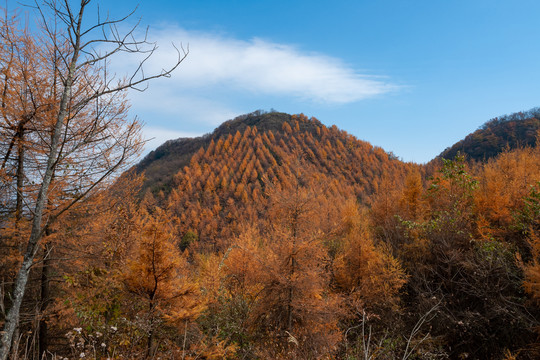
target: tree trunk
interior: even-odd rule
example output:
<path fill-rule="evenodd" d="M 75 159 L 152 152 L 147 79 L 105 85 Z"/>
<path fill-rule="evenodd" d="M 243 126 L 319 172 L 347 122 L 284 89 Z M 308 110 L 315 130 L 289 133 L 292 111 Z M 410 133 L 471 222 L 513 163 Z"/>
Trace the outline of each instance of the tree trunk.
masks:
<path fill-rule="evenodd" d="M 150 330 L 147 339 L 147 349 L 145 357 L 145 359 L 148 359 L 152 357 L 153 350 L 154 326 L 154 318 L 153 316 L 154 302 L 153 302 L 155 294 L 157 287 L 157 281 L 153 292 L 150 295 L 149 311 L 150 319 Z"/>
<path fill-rule="evenodd" d="M 17 134 L 18 140 L 18 163 L 16 177 L 17 177 L 16 192 L 17 192 L 16 197 L 15 224 L 15 226 L 17 229 L 22 216 L 23 200 L 24 171 L 24 128 L 20 127 Z"/>
<path fill-rule="evenodd" d="M 17 275 L 13 295 L 13 304 L 7 315 L 1 340 L 0 346 L 0 360 L 7 360 L 12 342 L 14 332 L 19 322 L 20 309 L 33 260 L 39 247 L 39 242 L 42 236 L 42 222 L 43 212 L 46 206 L 48 199 L 48 191 L 55 167 L 59 149 L 60 139 L 64 122 L 67 116 L 67 107 L 70 95 L 79 52 L 80 36 L 78 36 L 74 49 L 73 57 L 71 61 L 69 70 L 64 85 L 58 114 L 51 139 L 50 151 L 48 155 L 46 170 L 43 179 L 38 195 L 35 207 L 31 233 L 20 269 Z M 80 34 L 83 7 L 81 7 L 79 21 L 77 28 Z"/>
<path fill-rule="evenodd" d="M 50 261 L 49 254 L 51 247 L 50 243 L 46 243 L 44 250 L 43 266 L 41 276 L 41 300 L 40 313 L 39 330 L 38 353 L 39 359 L 42 359 L 45 355 L 47 351 L 48 347 L 48 328 L 47 321 L 44 316 L 44 314 L 50 302 Z"/>
<path fill-rule="evenodd" d="M 17 161 L 16 184 L 16 197 L 15 220 L 15 227 L 17 234 L 22 216 L 23 200 L 24 169 L 24 126 L 22 122 L 18 127 L 17 132 L 14 138 L 17 143 Z M 19 341 L 19 327 L 17 324 L 12 338 L 11 349 L 11 359 L 18 359 Z"/>
<path fill-rule="evenodd" d="M 19 348 L 20 334 L 19 327 L 17 326 L 14 332 L 11 351 L 11 359 L 14 360 L 18 359 L 18 352 Z"/>
<path fill-rule="evenodd" d="M 153 349 L 153 339 L 154 331 L 155 330 L 151 329 L 148 336 L 147 341 L 147 350 L 146 354 L 145 359 L 149 359 L 152 357 Z"/>

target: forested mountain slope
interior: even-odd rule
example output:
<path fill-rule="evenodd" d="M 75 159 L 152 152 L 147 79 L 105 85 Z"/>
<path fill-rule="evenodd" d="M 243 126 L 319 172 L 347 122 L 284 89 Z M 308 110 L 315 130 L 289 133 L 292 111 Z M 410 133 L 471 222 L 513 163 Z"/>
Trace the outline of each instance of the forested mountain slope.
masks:
<path fill-rule="evenodd" d="M 217 239 L 229 238 L 243 221 L 251 221 L 260 216 L 266 202 L 265 190 L 269 185 L 286 186 L 297 166 L 315 175 L 321 185 L 330 193 L 353 198 L 365 203 L 384 181 L 403 179 L 410 170 L 419 166 L 404 163 L 394 158 L 381 149 L 359 140 L 334 126 L 329 128 L 314 118 L 278 113 L 261 114 L 257 112 L 224 123 L 211 134 L 198 138 L 169 141 L 147 156 L 138 166 L 139 171 L 145 171 L 146 186 L 156 194 L 160 203 L 165 204 L 171 213 L 178 217 L 182 237 L 189 231 L 193 232 L 205 242 L 215 243 Z"/>
<path fill-rule="evenodd" d="M 462 140 L 443 151 L 439 156 L 441 158 L 452 159 L 459 153 L 466 155 L 467 159 L 481 161 L 494 157 L 507 148 L 514 149 L 520 146 L 535 146 L 537 139 L 537 133 L 540 128 L 540 108 L 535 108 L 528 111 L 520 112 L 495 118 L 487 122 L 474 132 L 468 135 Z"/>
<path fill-rule="evenodd" d="M 257 111 L 225 122 L 211 133 L 198 138 L 182 138 L 168 141 L 146 156 L 136 167 L 137 172 L 145 172 L 146 180 L 145 185 L 155 192 L 160 190 L 171 191 L 172 177 L 187 165 L 198 161 L 204 156 L 207 160 L 212 156 L 220 157 L 234 155 L 228 162 L 237 167 L 242 163 L 249 147 L 254 151 L 253 161 L 258 160 L 266 165 L 257 168 L 262 177 L 267 170 L 277 171 L 274 162 L 281 165 L 283 156 L 297 152 L 325 173 L 337 175 L 347 178 L 350 183 L 359 183 L 357 195 L 371 194 L 378 181 L 385 170 L 402 172 L 407 166 L 386 153 L 383 149 L 375 147 L 365 141 L 361 141 L 334 126 L 329 128 L 316 119 L 276 112 L 264 113 Z"/>
<path fill-rule="evenodd" d="M 138 167 L 140 174 L 127 173 L 112 186 L 88 197 L 50 225 L 29 280 L 28 292 L 22 304 L 20 355 L 29 348 L 36 360 L 45 343 L 49 353 L 68 358 L 106 358 L 147 359 L 151 357 L 203 359 L 445 359 L 539 359 L 540 277 L 540 148 L 535 146 L 506 149 L 488 160 L 467 162 L 463 156 L 422 165 L 407 164 L 345 132 L 300 115 L 254 113 L 231 120 L 203 138 L 171 141 L 149 155 Z M 27 219 L 2 231 L 4 254 L 0 259 L 0 279 L 12 278 L 22 257 L 20 234 L 29 231 Z M 4 306 L 9 304 L 14 287 L 5 281 Z M 12 213 L 3 216 L 7 225 L 17 217 Z"/>
<path fill-rule="evenodd" d="M 476 151 L 466 154 L 475 161 L 469 163 L 461 156 L 431 162 L 424 166 L 403 163 L 385 152 L 336 128 L 323 126 L 317 119 L 279 113 L 246 115 L 225 123 L 212 133 L 202 138 L 169 142 L 148 156 L 139 168 L 147 168 L 146 204 L 158 204 L 168 219 L 175 245 L 187 254 L 220 254 L 218 270 L 224 263 L 226 276 L 223 281 L 230 294 L 211 303 L 199 326 L 212 326 L 224 316 L 230 316 L 227 306 L 253 298 L 253 305 L 247 305 L 245 316 L 259 325 L 271 320 L 274 327 L 242 330 L 254 336 L 250 341 L 262 358 L 295 358 L 280 352 L 288 346 L 270 345 L 253 334 L 282 336 L 283 329 L 293 329 L 306 338 L 298 349 L 316 354 L 324 348 L 328 352 L 337 339 L 358 341 L 356 350 L 341 349 L 340 359 L 346 353 L 367 354 L 360 331 L 348 332 L 357 324 L 367 322 L 364 311 L 376 315 L 373 324 L 382 340 L 389 332 L 399 340 L 419 323 L 419 316 L 428 316 L 423 331 L 427 340 L 420 347 L 418 358 L 430 358 L 434 354 L 443 358 L 499 358 L 505 353 L 532 360 L 538 353 L 534 343 L 538 297 L 538 227 L 540 152 L 529 140 L 536 133 L 534 111 L 491 121 L 462 142 Z M 298 297 L 300 310 L 308 301 L 321 302 L 308 311 L 310 321 L 298 320 L 297 328 L 283 319 L 290 318 L 293 301 L 290 291 Z M 178 167 L 158 181 L 148 172 L 161 162 L 177 161 Z M 385 348 L 382 359 L 400 358 L 406 345 L 395 339 L 398 346 Z M 292 285 L 293 278 L 319 286 L 312 297 Z M 175 147 L 190 149 L 186 157 L 175 159 Z M 336 323 L 330 312 L 339 318 L 339 310 L 347 313 Z M 393 286 L 383 292 L 379 282 Z M 336 335 L 335 326 L 341 326 L 341 335 Z M 231 326 L 228 319 L 221 326 Z M 270 311 L 274 314 L 260 319 Z M 203 266 L 199 271 L 211 271 Z"/>
<path fill-rule="evenodd" d="M 243 133 L 247 127 L 256 127 L 260 132 L 269 131 L 278 132 L 283 131 L 283 122 L 292 122 L 292 115 L 277 112 L 265 113 L 261 111 L 254 111 L 256 112 L 239 116 L 232 120 L 226 121 L 211 133 L 195 138 L 181 138 L 167 141 L 149 154 L 137 165 L 137 172 L 145 171 L 147 180 L 145 184 L 153 190 L 164 190 L 169 191 L 173 175 L 180 169 L 189 164 L 193 155 L 202 148 L 208 147 L 212 141 L 217 141 L 222 137 L 227 137 L 230 135 L 234 135 L 238 132 Z M 299 124 L 304 131 L 314 132 L 316 126 L 323 125 L 318 121 L 312 118 L 312 122 L 301 121 Z"/>

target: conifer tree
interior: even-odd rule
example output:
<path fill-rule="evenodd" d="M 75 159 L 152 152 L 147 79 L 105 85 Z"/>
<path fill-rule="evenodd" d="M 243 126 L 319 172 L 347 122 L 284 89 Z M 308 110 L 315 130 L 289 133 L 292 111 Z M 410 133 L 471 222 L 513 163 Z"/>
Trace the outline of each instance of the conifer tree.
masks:
<path fill-rule="evenodd" d="M 127 291 L 134 296 L 135 312 L 145 320 L 147 337 L 146 352 L 146 358 L 152 358 L 155 353 L 155 338 L 160 336 L 165 325 L 173 326 L 178 330 L 184 327 L 187 322 L 196 318 L 202 309 L 202 305 L 199 298 L 197 285 L 190 278 L 189 267 L 185 259 L 173 244 L 171 227 L 166 214 L 156 207 L 153 214 L 142 214 L 139 223 L 140 232 L 136 242 L 134 252 L 124 271 L 123 279 Z"/>
<path fill-rule="evenodd" d="M 36 2 L 36 15 L 41 21 L 43 32 L 34 34 L 26 31 L 22 40 L 14 46 L 1 47 L 9 52 L 1 55 L 3 59 L 10 59 L 16 49 L 31 50 L 33 62 L 25 77 L 15 78 L 8 74 L 2 79 L 4 88 L 36 88 L 35 94 L 50 96 L 49 101 L 37 104 L 47 110 L 40 117 L 45 125 L 37 130 L 36 136 L 46 151 L 37 153 L 35 159 L 40 160 L 35 165 L 38 186 L 32 196 L 27 197 L 26 207 L 32 224 L 23 260 L 14 283 L 13 302 L 6 317 L 1 340 L 0 359 L 5 360 L 9 354 L 15 330 L 19 321 L 20 309 L 30 271 L 42 237 L 52 222 L 95 189 L 116 171 L 121 170 L 142 145 L 139 135 L 139 123 L 126 120 L 127 110 L 124 90 L 134 88 L 156 77 L 168 76 L 173 69 L 177 67 L 184 57 L 180 54 L 177 62 L 171 69 L 152 76 L 144 76 L 142 62 L 132 76 L 120 81 L 109 75 L 105 64 L 114 54 L 139 52 L 148 42 L 133 40 L 134 28 L 123 37 L 114 28 L 124 20 L 100 19 L 88 28 L 85 20 L 85 11 L 89 6 L 90 0 L 81 1 L 78 8 L 73 8 L 70 2 L 66 0 L 58 2 L 48 1 Z M 104 43 L 111 45 L 112 51 L 100 53 L 94 50 L 96 45 Z M 19 26 L 15 23 L 6 23 L 3 18 L 1 28 Z M 149 46 L 146 55 L 150 55 L 156 47 Z M 109 28 L 113 28 L 113 37 L 108 38 Z M 5 113 L 1 121 L 9 121 Z M 93 37 L 99 32 L 104 37 Z M 2 138 L 2 144 L 10 141 Z M 47 223 L 42 222 L 46 214 Z"/>

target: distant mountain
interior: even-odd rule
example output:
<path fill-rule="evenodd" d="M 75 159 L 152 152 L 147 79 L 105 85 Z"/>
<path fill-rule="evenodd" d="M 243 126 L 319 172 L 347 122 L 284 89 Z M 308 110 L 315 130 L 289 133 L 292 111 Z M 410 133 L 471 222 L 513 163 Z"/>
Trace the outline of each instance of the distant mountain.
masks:
<path fill-rule="evenodd" d="M 226 121 L 211 133 L 195 138 L 181 138 L 174 140 L 169 140 L 147 155 L 136 167 L 136 171 L 140 172 L 144 171 L 146 176 L 145 188 L 150 188 L 154 191 L 165 190 L 166 192 L 170 191 L 170 187 L 173 176 L 181 169 L 189 163 L 194 154 L 202 148 L 208 147 L 212 142 L 216 142 L 221 138 L 236 134 L 236 132 L 243 133 L 247 127 L 256 127 L 259 132 L 271 132 L 278 133 L 283 131 L 283 122 L 291 123 L 293 116 L 285 113 L 275 112 L 268 113 L 261 111 L 254 111 L 256 112 L 239 116 L 232 120 Z M 300 130 L 312 133 L 316 131 L 316 127 L 323 126 L 318 120 L 312 118 L 310 122 L 302 121 L 299 122 Z"/>
<path fill-rule="evenodd" d="M 169 140 L 147 155 L 135 168 L 137 172 L 145 172 L 145 188 L 150 188 L 154 193 L 162 190 L 168 193 L 171 189 L 173 177 L 193 160 L 195 154 L 215 148 L 217 142 L 231 142 L 235 136 L 242 136 L 247 131 L 255 130 L 253 136 L 248 136 L 249 140 L 257 134 L 259 138 L 268 137 L 269 141 L 264 142 L 264 148 L 268 149 L 276 161 L 280 161 L 280 152 L 289 153 L 294 150 L 303 152 L 311 161 L 321 167 L 325 172 L 334 173 L 338 172 L 352 181 L 356 178 L 368 195 L 373 191 L 371 181 L 375 173 L 379 177 L 383 175 L 381 171 L 386 167 L 400 168 L 404 165 L 391 154 L 386 153 L 382 148 L 373 146 L 367 142 L 358 139 L 335 126 L 327 127 L 315 118 L 308 118 L 303 115 L 290 115 L 285 113 L 256 111 L 225 122 L 211 133 L 195 138 L 181 138 L 174 140 Z M 240 157 L 247 154 L 235 154 L 235 159 L 227 159 L 228 162 L 241 161 Z M 344 164 L 337 164 L 338 159 L 343 160 Z M 231 155 L 218 152 L 216 155 Z"/>
<path fill-rule="evenodd" d="M 358 139 L 335 126 L 327 127 L 314 118 L 275 112 L 268 113 L 256 112 L 223 123 L 212 133 L 195 139 L 180 139 L 167 142 L 148 155 L 137 167 L 137 171 L 145 171 L 146 181 L 144 186 L 158 196 L 159 201 L 178 221 L 177 227 L 184 234 L 190 230 L 206 243 L 233 235 L 236 222 L 256 219 L 265 203 L 265 188 L 270 184 L 285 186 L 299 166 L 329 192 L 347 198 L 353 197 L 365 203 L 383 182 L 402 180 L 413 166 L 418 169 L 419 165 L 403 163 L 380 148 Z"/>
<path fill-rule="evenodd" d="M 437 167 L 437 161 L 431 162 L 425 166 L 402 162 L 380 148 L 358 139 L 335 126 L 327 127 L 314 118 L 277 112 L 256 111 L 225 122 L 211 133 L 197 138 L 184 138 L 168 141 L 146 156 L 136 167 L 136 171 L 145 173 L 144 191 L 151 191 L 178 222 L 179 237 L 191 232 L 208 244 L 218 239 L 232 236 L 242 221 L 255 221 L 260 215 L 265 202 L 265 187 L 270 183 L 280 186 L 287 183 L 298 165 L 309 172 L 333 194 L 338 193 L 344 198 L 353 197 L 364 203 L 382 186 L 400 182 L 414 168 L 425 174 L 431 174 Z M 476 131 L 443 152 L 438 158 L 454 158 L 458 152 L 466 155 L 472 161 L 482 161 L 494 157 L 507 148 L 536 145 L 537 134 L 540 128 L 540 108 L 499 117 L 489 121 Z"/>
<path fill-rule="evenodd" d="M 513 149 L 520 146 L 536 146 L 537 134 L 540 127 L 540 108 L 536 108 L 528 111 L 516 113 L 495 118 L 487 122 L 474 132 L 470 134 L 464 139 L 443 151 L 439 156 L 441 158 L 452 159 L 459 153 L 466 155 L 468 159 L 476 161 L 482 161 L 496 156 L 505 149 Z"/>

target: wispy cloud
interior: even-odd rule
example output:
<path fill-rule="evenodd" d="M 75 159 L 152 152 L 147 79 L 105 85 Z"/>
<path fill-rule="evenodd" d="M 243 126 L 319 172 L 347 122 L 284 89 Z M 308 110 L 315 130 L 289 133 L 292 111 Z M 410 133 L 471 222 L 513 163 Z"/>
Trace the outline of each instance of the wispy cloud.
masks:
<path fill-rule="evenodd" d="M 240 40 L 216 34 L 189 31 L 176 27 L 169 26 L 152 33 L 164 49 L 168 43 L 189 45 L 189 55 L 173 78 L 174 86 L 179 89 L 199 89 L 225 84 L 230 90 L 287 97 L 294 97 L 299 99 L 334 104 L 350 103 L 392 91 L 399 88 L 384 78 L 371 76 L 361 72 L 337 58 L 317 53 L 309 53 L 290 45 L 275 43 L 256 38 L 249 40 Z M 161 50 L 149 62 L 149 67 L 157 70 L 174 60 L 176 55 L 172 46 L 165 50 Z"/>
<path fill-rule="evenodd" d="M 238 115 L 258 109 L 282 108 L 284 104 L 300 109 L 315 105 L 336 105 L 352 103 L 400 89 L 387 78 L 368 75 L 337 58 L 322 54 L 308 52 L 294 46 L 272 42 L 257 38 L 241 40 L 219 34 L 190 31 L 174 26 L 163 26 L 151 32 L 151 38 L 161 46 L 145 65 L 145 74 L 154 74 L 173 64 L 178 57 L 171 43 L 187 48 L 189 43 L 189 55 L 170 78 L 153 81 L 146 92 L 133 91 L 130 95 L 134 114 L 139 115 L 148 126 L 145 130 L 146 136 L 156 138 L 147 144 L 146 149 L 152 149 L 166 140 L 186 136 L 191 136 L 210 131 L 217 125 Z M 137 67 L 138 59 L 128 56 L 112 63 L 112 70 L 119 75 Z M 178 131 L 188 129 L 194 133 Z"/>
<path fill-rule="evenodd" d="M 143 136 L 146 141 L 145 148 L 143 154 L 144 155 L 148 153 L 156 148 L 167 140 L 176 139 L 183 137 L 197 137 L 203 134 L 197 133 L 186 132 L 178 131 L 173 131 L 169 129 L 162 128 L 156 127 L 144 127 L 143 132 Z"/>
<path fill-rule="evenodd" d="M 143 122 L 155 122 L 156 118 L 162 121 L 168 119 L 169 124 L 174 119 L 191 119 L 200 124 L 207 124 L 213 126 L 218 125 L 224 121 L 239 115 L 238 111 L 212 97 L 210 93 L 206 94 L 183 89 L 179 89 L 171 79 L 167 79 L 152 83 L 148 91 L 142 92 L 133 91 L 130 95 L 130 100 L 133 105 L 134 109 L 137 113 L 145 112 L 147 115 Z"/>

